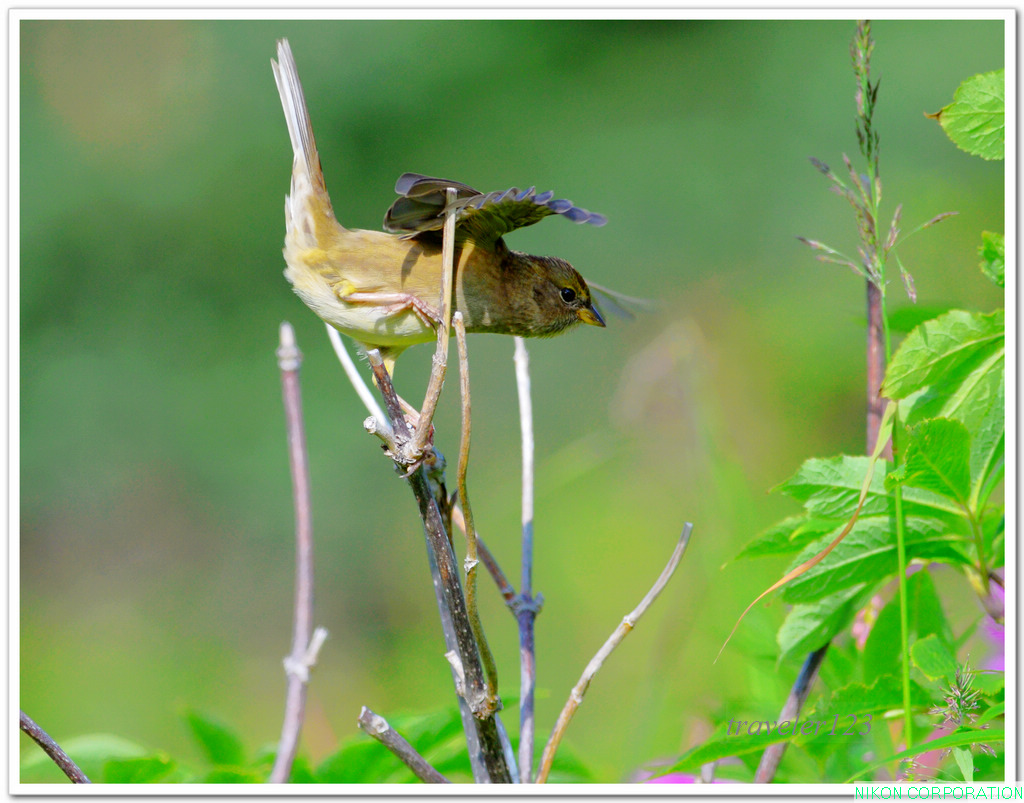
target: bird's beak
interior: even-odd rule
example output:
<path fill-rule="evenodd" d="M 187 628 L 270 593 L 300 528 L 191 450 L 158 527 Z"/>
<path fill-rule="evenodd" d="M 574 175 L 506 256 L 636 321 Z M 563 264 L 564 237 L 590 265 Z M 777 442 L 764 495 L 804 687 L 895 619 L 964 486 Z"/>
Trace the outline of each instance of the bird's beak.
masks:
<path fill-rule="evenodd" d="M 596 309 L 590 303 L 585 307 L 578 310 L 578 317 L 580 321 L 586 324 L 602 327 L 606 326 L 605 322 Z"/>

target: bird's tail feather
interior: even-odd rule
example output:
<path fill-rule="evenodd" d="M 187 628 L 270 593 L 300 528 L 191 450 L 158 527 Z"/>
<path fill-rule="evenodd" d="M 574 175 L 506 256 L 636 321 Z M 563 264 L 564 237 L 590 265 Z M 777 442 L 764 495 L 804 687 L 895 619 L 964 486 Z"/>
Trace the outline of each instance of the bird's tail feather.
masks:
<path fill-rule="evenodd" d="M 289 233 L 309 235 L 308 247 L 316 244 L 317 219 L 321 214 L 333 220 L 334 214 L 326 188 L 310 120 L 292 51 L 287 39 L 280 39 L 277 45 L 278 61 L 271 60 L 273 70 L 286 120 L 294 155 L 291 192 L 285 203 L 286 222 Z"/>

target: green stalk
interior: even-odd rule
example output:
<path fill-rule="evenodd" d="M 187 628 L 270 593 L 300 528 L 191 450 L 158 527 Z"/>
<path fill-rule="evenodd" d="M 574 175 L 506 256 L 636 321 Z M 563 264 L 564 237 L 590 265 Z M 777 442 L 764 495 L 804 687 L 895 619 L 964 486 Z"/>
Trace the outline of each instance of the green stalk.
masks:
<path fill-rule="evenodd" d="M 907 566 L 905 538 L 905 521 L 903 511 L 902 488 L 898 484 L 893 491 L 895 512 L 898 565 L 898 583 L 900 602 L 900 623 L 902 664 L 901 673 L 904 715 L 905 741 L 907 750 L 913 746 L 913 721 L 910 698 L 909 616 L 906 572 Z M 884 281 L 880 295 L 886 360 L 888 365 L 892 355 L 890 329 L 887 313 L 886 298 Z M 891 439 L 894 469 L 900 453 L 898 447 L 899 415 L 894 423 Z"/>

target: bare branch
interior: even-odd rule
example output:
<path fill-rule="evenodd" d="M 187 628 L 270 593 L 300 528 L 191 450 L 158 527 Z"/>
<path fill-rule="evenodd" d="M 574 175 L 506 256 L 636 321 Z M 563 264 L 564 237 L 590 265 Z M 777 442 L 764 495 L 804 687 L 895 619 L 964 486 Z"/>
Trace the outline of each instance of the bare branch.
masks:
<path fill-rule="evenodd" d="M 20 710 L 20 729 L 36 742 L 73 783 L 80 784 L 90 784 L 90 780 L 71 758 L 67 755 L 53 739 L 24 712 Z"/>
<path fill-rule="evenodd" d="M 521 592 L 512 611 L 516 614 L 520 638 L 520 731 L 519 766 L 521 783 L 529 783 L 532 775 L 535 728 L 535 697 L 536 665 L 534 625 L 539 608 L 532 596 L 533 525 L 534 513 L 534 446 L 532 404 L 530 390 L 529 358 L 524 339 L 516 336 L 514 358 L 519 403 L 522 449 L 522 573 Z"/>
<path fill-rule="evenodd" d="M 460 696 L 475 716 L 475 729 L 471 727 L 473 719 L 464 713 L 463 722 L 466 727 L 471 759 L 474 763 L 474 774 L 478 782 L 509 783 L 511 779 L 498 733 L 493 710 L 489 710 L 483 680 L 483 671 L 466 609 L 455 559 L 435 495 L 431 489 L 426 467 L 420 463 L 406 476 L 417 502 L 423 524 L 447 650 L 457 653 L 465 674 L 465 697 Z M 403 451 L 410 438 L 409 427 L 402 413 L 401 405 L 378 350 L 372 349 L 366 353 L 390 417 L 399 451 Z M 401 462 L 402 456 L 393 454 L 394 459 Z M 473 743 L 478 738 L 478 751 Z"/>
<path fill-rule="evenodd" d="M 391 727 L 385 719 L 364 706 L 358 718 L 359 727 L 390 750 L 398 758 L 421 780 L 428 783 L 446 784 L 450 782 L 427 762 L 411 745 L 407 740 Z"/>
<path fill-rule="evenodd" d="M 582 701 L 587 689 L 606 659 L 632 629 L 667 584 L 687 548 L 692 530 L 692 524 L 687 522 L 668 562 L 661 574 L 636 608 L 626 616 L 589 663 L 572 691 L 561 713 L 544 750 L 537 776 L 536 783 L 544 783 L 547 779 L 558 747 L 571 720 Z"/>
<path fill-rule="evenodd" d="M 296 344 L 294 329 L 285 321 L 280 328 L 280 344 L 277 354 L 281 374 L 295 515 L 296 571 L 292 650 L 285 662 L 287 682 L 286 705 L 280 741 L 268 783 L 287 783 L 296 754 L 303 721 L 309 669 L 326 634 L 325 630 L 314 650 L 312 642 L 313 595 L 313 544 L 309 473 L 299 376 L 302 355 Z"/>

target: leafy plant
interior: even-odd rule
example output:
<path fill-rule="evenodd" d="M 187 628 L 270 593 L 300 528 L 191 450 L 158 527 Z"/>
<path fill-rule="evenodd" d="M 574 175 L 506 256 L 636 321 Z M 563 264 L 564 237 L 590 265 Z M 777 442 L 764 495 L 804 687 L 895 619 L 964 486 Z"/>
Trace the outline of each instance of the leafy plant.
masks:
<path fill-rule="evenodd" d="M 1002 733 L 978 729 L 974 722 L 1001 716 L 1002 684 L 972 689 L 977 674 L 956 658 L 969 632 L 954 636 L 932 576 L 951 582 L 952 574 L 932 570 L 944 564 L 967 579 L 991 617 L 1002 622 L 1001 604 L 992 587 L 1002 581 L 994 571 L 1003 561 L 1004 521 L 1000 493 L 1004 473 L 1005 331 L 1003 310 L 984 313 L 954 309 L 916 322 L 897 349 L 892 349 L 893 326 L 885 304 L 891 261 L 899 271 L 909 298 L 916 300 L 913 280 L 897 255 L 901 209 L 897 207 L 884 238 L 880 221 L 879 135 L 872 121 L 879 85 L 868 72 L 873 44 L 870 23 L 860 23 L 851 48 L 857 91 L 857 138 L 868 169 L 861 175 L 844 154 L 848 178 L 841 178 L 820 160 L 811 160 L 853 208 L 861 243 L 855 259 L 818 241 L 801 238 L 824 261 L 848 266 L 869 283 L 869 323 L 877 311 L 881 349 L 888 361 L 879 396 L 895 407 L 890 470 L 872 474 L 873 458 L 847 455 L 809 459 L 776 489 L 800 502 L 804 510 L 761 533 L 739 556 L 794 555 L 780 597 L 793 605 L 776 638 L 782 660 L 820 649 L 860 620 L 864 632 L 866 610 L 871 621 L 868 637 L 833 646 L 826 671 L 835 690 L 800 715 L 808 720 L 868 719 L 872 725 L 839 737 L 768 734 L 738 738 L 725 728 L 683 757 L 672 771 L 687 772 L 724 757 L 758 753 L 773 744 L 792 743 L 817 762 L 821 777 L 844 781 L 882 767 L 896 778 L 899 762 L 941 746 L 949 748 L 965 781 L 976 778 L 970 744 L 989 748 L 1002 740 Z M 951 104 L 935 116 L 959 148 L 992 160 L 1003 156 L 1002 71 L 965 80 Z M 1002 288 L 1005 249 L 1002 235 L 984 232 L 980 249 L 982 273 Z M 893 743 L 882 718 L 902 716 L 904 749 Z M 914 736 L 915 727 L 954 729 L 954 734 L 926 743 Z M 892 599 L 878 610 L 870 603 L 894 583 L 899 587 Z M 865 768 L 861 757 L 866 749 L 885 758 Z M 944 723 L 936 726 L 928 715 L 944 711 Z M 941 214 L 914 230 L 912 234 L 947 217 Z"/>

